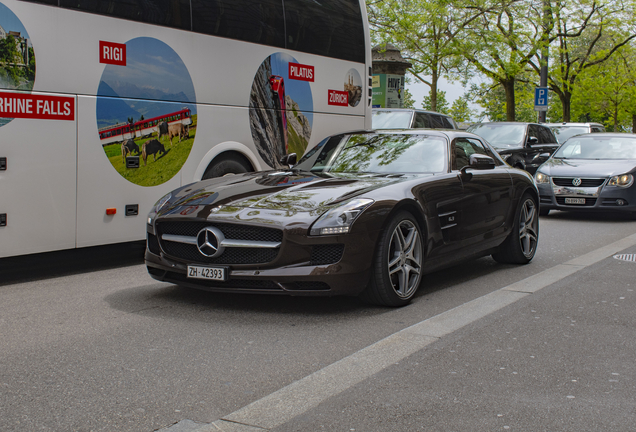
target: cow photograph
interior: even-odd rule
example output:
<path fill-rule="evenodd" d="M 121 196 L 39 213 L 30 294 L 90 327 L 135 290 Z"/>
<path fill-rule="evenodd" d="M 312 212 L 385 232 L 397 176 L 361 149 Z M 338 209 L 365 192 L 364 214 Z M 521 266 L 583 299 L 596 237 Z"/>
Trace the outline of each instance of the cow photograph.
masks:
<path fill-rule="evenodd" d="M 167 182 L 179 172 L 188 158 L 194 142 L 197 124 L 197 110 L 195 90 L 187 68 L 177 53 L 162 41 L 148 37 L 140 37 L 126 41 L 126 52 L 129 59 L 136 59 L 125 66 L 106 64 L 99 84 L 96 101 L 96 115 L 98 139 L 111 165 L 124 179 L 141 186 L 155 186 Z M 138 158 L 134 163 L 126 163 L 131 157 Z"/>

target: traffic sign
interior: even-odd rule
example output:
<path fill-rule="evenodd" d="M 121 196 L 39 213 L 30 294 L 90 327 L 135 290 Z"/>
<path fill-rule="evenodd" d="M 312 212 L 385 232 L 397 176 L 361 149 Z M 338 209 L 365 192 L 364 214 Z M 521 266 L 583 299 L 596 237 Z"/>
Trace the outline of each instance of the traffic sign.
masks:
<path fill-rule="evenodd" d="M 535 105 L 534 109 L 537 111 L 548 111 L 548 87 L 536 87 L 535 90 L 535 98 L 534 105 Z"/>

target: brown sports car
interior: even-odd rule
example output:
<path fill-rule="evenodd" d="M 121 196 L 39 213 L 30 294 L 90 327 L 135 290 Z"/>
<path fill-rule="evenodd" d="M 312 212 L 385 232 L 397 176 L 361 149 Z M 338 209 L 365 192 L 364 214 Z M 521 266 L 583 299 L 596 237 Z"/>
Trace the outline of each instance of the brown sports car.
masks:
<path fill-rule="evenodd" d="M 462 260 L 491 254 L 499 262 L 526 264 L 534 257 L 538 240 L 538 194 L 531 175 L 506 164 L 488 144 L 476 135 L 461 131 L 410 130 L 380 133 L 367 131 L 336 135 L 325 139 L 288 170 L 248 173 L 206 180 L 177 189 L 159 200 L 148 216 L 146 262 L 149 273 L 154 279 L 211 291 L 300 295 L 358 295 L 372 303 L 390 306 L 403 306 L 413 298 L 426 273 L 455 264 Z"/>

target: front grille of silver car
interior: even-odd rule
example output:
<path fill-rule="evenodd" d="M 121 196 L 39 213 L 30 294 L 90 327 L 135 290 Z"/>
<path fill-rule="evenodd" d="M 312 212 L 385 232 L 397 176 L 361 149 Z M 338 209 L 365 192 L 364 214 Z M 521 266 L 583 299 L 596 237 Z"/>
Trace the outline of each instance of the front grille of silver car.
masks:
<path fill-rule="evenodd" d="M 196 245 L 164 240 L 162 236 L 167 234 L 177 236 L 196 237 L 200 230 L 209 226 L 213 226 L 221 230 L 226 239 L 239 240 L 245 240 L 257 242 L 282 242 L 282 231 L 278 229 L 228 223 L 212 224 L 208 222 L 165 222 L 157 221 L 156 228 L 162 249 L 167 256 L 186 262 L 194 263 L 226 265 L 235 264 L 264 264 L 272 261 L 278 256 L 279 248 L 244 247 L 237 248 L 227 247 L 222 254 L 214 258 L 205 256 L 201 253 Z"/>
<path fill-rule="evenodd" d="M 606 180 L 605 178 L 580 178 L 581 184 L 574 187 L 598 187 L 602 185 Z M 572 187 L 574 186 L 573 182 L 575 178 L 571 177 L 564 178 L 558 177 L 553 177 L 552 180 L 555 185 L 565 187 Z"/>

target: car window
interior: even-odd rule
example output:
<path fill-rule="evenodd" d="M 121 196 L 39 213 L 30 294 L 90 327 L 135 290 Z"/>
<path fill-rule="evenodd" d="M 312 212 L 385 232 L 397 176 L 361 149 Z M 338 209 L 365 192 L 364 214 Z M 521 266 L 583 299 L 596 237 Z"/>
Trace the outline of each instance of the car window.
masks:
<path fill-rule="evenodd" d="M 375 129 L 408 129 L 411 125 L 412 111 L 388 111 L 374 110 L 372 113 L 372 127 Z"/>
<path fill-rule="evenodd" d="M 526 130 L 526 126 L 522 124 L 483 123 L 485 124 L 477 124 L 469 127 L 467 131 L 478 135 L 489 143 L 495 148 L 502 149 L 522 147 L 524 144 L 523 139 Z"/>
<path fill-rule="evenodd" d="M 430 116 L 431 120 L 431 127 L 436 128 L 445 128 L 444 124 L 442 120 L 442 117 L 438 115 L 431 114 Z"/>
<path fill-rule="evenodd" d="M 529 125 L 527 130 L 528 130 L 526 141 L 527 144 L 529 144 L 529 140 L 532 136 L 533 137 L 537 138 L 538 142 L 536 143 L 541 143 L 540 128 L 539 126 L 535 125 Z"/>
<path fill-rule="evenodd" d="M 555 154 L 554 158 L 571 159 L 593 159 L 597 160 L 614 159 L 636 159 L 636 139 L 629 137 L 597 137 L 590 135 L 583 135 L 578 137 L 573 137 L 563 144 Z"/>
<path fill-rule="evenodd" d="M 431 122 L 429 117 L 428 114 L 424 113 L 417 113 L 416 112 L 414 121 L 413 128 L 431 128 Z"/>
<path fill-rule="evenodd" d="M 542 144 L 553 144 L 557 142 L 556 139 L 553 134 L 548 127 L 540 126 L 538 127 L 539 131 L 539 143 Z"/>
<path fill-rule="evenodd" d="M 475 139 L 461 137 L 453 141 L 451 152 L 453 153 L 452 170 L 459 170 L 465 166 L 469 165 L 470 155 L 475 154 L 480 154 L 493 157 L 484 144 Z"/>
<path fill-rule="evenodd" d="M 441 119 L 443 123 L 443 127 L 447 129 L 455 129 L 455 128 L 451 120 L 447 117 L 441 117 Z"/>

